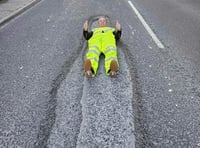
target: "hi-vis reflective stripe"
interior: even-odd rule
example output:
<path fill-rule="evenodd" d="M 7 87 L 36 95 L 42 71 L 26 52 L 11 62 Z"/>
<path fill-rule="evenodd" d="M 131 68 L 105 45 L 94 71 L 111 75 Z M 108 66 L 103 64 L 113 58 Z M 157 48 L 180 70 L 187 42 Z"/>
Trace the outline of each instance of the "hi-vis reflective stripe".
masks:
<path fill-rule="evenodd" d="M 96 54 L 98 57 L 100 55 L 100 51 L 99 53 L 98 51 L 89 49 L 87 53 L 91 52 Z"/>
<path fill-rule="evenodd" d="M 87 59 L 96 61 L 98 64 L 98 60 L 95 58 L 87 58 Z"/>
<path fill-rule="evenodd" d="M 115 48 L 111 46 L 109 46 L 108 48 L 107 46 L 107 51 L 104 53 L 106 54 L 111 51 L 116 51 L 116 48 Z"/>
<path fill-rule="evenodd" d="M 113 60 L 117 60 L 117 58 L 115 57 L 109 57 L 109 58 L 105 60 L 107 62 Z"/>
<path fill-rule="evenodd" d="M 94 48 L 98 50 L 99 52 L 99 47 L 97 46 L 89 46 L 89 49 Z"/>

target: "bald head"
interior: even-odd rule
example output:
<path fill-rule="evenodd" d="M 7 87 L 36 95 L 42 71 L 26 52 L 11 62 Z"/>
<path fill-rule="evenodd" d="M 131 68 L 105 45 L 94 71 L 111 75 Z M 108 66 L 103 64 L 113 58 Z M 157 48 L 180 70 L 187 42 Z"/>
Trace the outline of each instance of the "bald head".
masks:
<path fill-rule="evenodd" d="M 102 16 L 102 17 L 99 18 L 98 22 L 98 26 L 101 27 L 106 27 L 107 26 L 107 22 L 106 18 Z"/>

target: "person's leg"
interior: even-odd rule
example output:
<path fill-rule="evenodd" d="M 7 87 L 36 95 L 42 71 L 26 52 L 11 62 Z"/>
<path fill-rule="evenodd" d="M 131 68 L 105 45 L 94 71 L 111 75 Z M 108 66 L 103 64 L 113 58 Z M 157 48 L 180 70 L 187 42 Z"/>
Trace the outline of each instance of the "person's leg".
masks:
<path fill-rule="evenodd" d="M 84 69 L 86 77 L 90 78 L 96 75 L 96 74 L 98 67 L 99 58 L 100 54 L 99 47 L 95 45 L 90 45 L 88 48 L 87 54 L 86 55 L 86 59 L 84 63 Z"/>
<path fill-rule="evenodd" d="M 119 66 L 117 56 L 117 49 L 115 44 L 107 44 L 105 47 L 105 53 L 104 51 L 105 59 L 105 65 L 106 75 L 110 75 L 111 77 L 115 77 L 116 75 L 117 70 L 118 72 Z"/>

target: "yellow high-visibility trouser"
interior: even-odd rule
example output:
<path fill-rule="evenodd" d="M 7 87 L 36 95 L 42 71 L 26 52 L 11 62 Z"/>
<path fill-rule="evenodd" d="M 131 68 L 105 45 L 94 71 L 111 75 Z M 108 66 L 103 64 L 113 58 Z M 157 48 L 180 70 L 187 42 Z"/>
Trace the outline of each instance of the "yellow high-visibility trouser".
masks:
<path fill-rule="evenodd" d="M 115 37 L 113 33 L 115 30 L 114 28 L 108 27 L 99 27 L 101 28 L 96 28 L 92 30 L 93 34 L 91 38 L 88 41 L 88 50 L 86 55 L 86 59 L 90 59 L 94 74 L 96 74 L 98 68 L 99 58 L 99 57 L 102 52 L 105 56 L 105 66 L 106 74 L 109 75 L 110 65 L 111 61 L 115 59 L 118 64 L 117 53 L 116 42 Z"/>

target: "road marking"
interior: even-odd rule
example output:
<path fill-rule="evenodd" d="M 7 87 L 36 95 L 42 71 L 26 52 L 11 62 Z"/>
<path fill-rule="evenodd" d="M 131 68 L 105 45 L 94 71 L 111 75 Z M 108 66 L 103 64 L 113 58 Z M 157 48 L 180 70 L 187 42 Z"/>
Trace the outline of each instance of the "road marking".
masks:
<path fill-rule="evenodd" d="M 152 30 L 146 22 L 142 16 L 136 8 L 131 1 L 128 1 L 129 5 L 130 5 L 137 16 L 145 28 L 152 38 L 159 48 L 164 48 L 164 46 Z"/>

